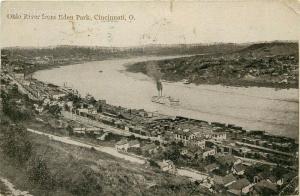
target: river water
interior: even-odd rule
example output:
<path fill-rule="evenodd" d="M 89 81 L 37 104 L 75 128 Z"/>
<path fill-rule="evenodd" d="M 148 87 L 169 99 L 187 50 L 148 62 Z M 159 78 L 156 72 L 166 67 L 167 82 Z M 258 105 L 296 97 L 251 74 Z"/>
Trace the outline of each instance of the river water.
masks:
<path fill-rule="evenodd" d="M 144 109 L 148 111 L 156 111 L 160 113 L 171 115 L 180 115 L 203 120 L 236 124 L 250 130 L 264 130 L 273 134 L 277 134 L 295 138 L 298 138 L 298 114 L 298 89 L 287 89 L 277 90 L 272 88 L 256 87 L 227 87 L 219 85 L 201 85 L 197 86 L 192 84 L 187 85 L 179 82 L 173 83 L 163 82 L 163 94 L 180 99 L 180 106 L 172 107 L 151 102 L 151 97 L 157 94 L 155 82 L 149 77 L 140 73 L 130 73 L 125 71 L 125 65 L 129 63 L 167 58 L 173 57 L 139 57 L 137 58 L 107 60 L 59 67 L 47 70 L 42 70 L 34 73 L 33 77 L 41 81 L 62 86 L 64 83 L 78 90 L 81 95 L 91 94 L 97 99 L 106 99 L 108 103 L 125 107 L 130 108 Z"/>

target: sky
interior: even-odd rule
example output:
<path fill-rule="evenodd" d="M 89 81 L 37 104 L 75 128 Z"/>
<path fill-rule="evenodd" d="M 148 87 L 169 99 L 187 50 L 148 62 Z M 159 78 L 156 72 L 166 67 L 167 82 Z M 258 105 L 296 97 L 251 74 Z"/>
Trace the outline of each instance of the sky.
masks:
<path fill-rule="evenodd" d="M 220 0 L 216 1 L 208 0 L 204 1 L 179 1 L 117 2 L 2 2 L 1 11 L 1 47 L 20 46 L 30 46 L 39 47 L 61 45 L 107 46 L 134 46 L 150 44 L 179 44 L 225 42 L 238 43 L 280 40 L 298 40 L 300 29 L 300 6 L 299 1 L 279 0 L 236 0 L 230 1 Z M 55 16 L 66 14 L 70 16 L 83 15 L 89 15 L 93 20 L 83 20 L 69 19 L 65 20 L 29 19 L 24 19 L 24 14 Z M 125 15 L 128 20 L 115 22 L 103 22 L 94 19 L 94 15 Z M 19 14 L 23 19 L 9 19 L 7 14 Z M 133 16 L 135 20 L 129 20 L 129 16 Z"/>

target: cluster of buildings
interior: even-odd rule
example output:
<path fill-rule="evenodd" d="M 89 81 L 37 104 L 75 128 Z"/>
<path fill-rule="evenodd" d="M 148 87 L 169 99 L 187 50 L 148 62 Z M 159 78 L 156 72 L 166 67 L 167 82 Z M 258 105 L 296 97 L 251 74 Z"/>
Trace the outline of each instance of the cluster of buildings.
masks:
<path fill-rule="evenodd" d="M 116 150 L 123 153 L 131 153 L 148 157 L 154 157 L 158 153 L 162 154 L 171 143 L 175 143 L 180 144 L 180 156 L 186 160 L 187 167 L 189 160 L 211 160 L 203 165 L 204 172 L 208 174 L 210 181 L 210 188 L 213 192 L 226 193 L 234 195 L 252 194 L 259 194 L 265 191 L 270 191 L 270 193 L 276 193 L 294 177 L 293 172 L 287 172 L 288 176 L 283 174 L 275 176 L 271 176 L 272 171 L 276 164 L 283 164 L 293 169 L 298 170 L 294 167 L 298 157 L 298 147 L 294 139 L 278 136 L 270 135 L 262 131 L 253 131 L 245 130 L 241 127 L 231 124 L 226 124 L 214 122 L 209 122 L 177 116 L 167 116 L 143 110 L 131 109 L 111 105 L 107 104 L 105 100 L 96 100 L 88 94 L 85 98 L 81 98 L 76 91 L 66 87 L 61 87 L 32 80 L 28 80 L 24 76 L 19 74 L 9 75 L 1 73 L 4 80 L 13 81 L 23 88 L 25 93 L 29 93 L 35 97 L 36 101 L 33 106 L 37 113 L 41 114 L 53 106 L 57 106 L 59 114 L 70 114 L 78 119 L 78 117 L 86 120 L 81 122 L 89 125 L 84 127 L 73 126 L 72 131 L 76 136 L 92 135 L 101 140 L 105 140 L 102 133 L 116 130 L 116 133 L 126 137 L 115 143 Z M 163 171 L 176 174 L 176 166 L 174 162 L 164 158 L 157 161 L 158 165 Z M 257 172 L 250 180 L 246 170 L 262 162 L 270 166 L 269 172 Z M 127 137 L 132 134 L 136 137 L 132 141 Z M 111 127 L 107 129 L 100 128 L 102 124 Z M 60 126 L 64 128 L 67 126 Z"/>

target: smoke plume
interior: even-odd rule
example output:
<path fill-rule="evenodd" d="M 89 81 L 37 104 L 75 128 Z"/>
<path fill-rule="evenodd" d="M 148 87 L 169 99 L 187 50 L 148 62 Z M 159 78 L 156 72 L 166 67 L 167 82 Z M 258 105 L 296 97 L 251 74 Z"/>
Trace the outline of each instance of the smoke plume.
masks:
<path fill-rule="evenodd" d="M 152 78 L 153 78 L 156 83 L 156 86 L 158 91 L 158 95 L 161 96 L 162 96 L 162 91 L 163 87 L 161 81 L 160 82 L 162 75 L 162 74 L 157 64 L 153 62 L 149 62 L 146 66 L 147 75 L 148 75 Z"/>

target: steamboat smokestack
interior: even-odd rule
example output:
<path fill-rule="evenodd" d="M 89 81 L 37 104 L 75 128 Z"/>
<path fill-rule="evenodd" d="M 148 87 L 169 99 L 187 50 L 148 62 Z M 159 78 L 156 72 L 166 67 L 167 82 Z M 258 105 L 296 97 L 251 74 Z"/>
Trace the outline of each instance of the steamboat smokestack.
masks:
<path fill-rule="evenodd" d="M 162 96 L 162 92 L 163 88 L 162 84 L 160 80 L 157 80 L 157 84 L 158 96 Z"/>

